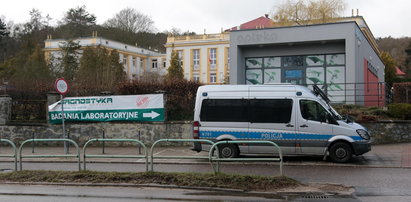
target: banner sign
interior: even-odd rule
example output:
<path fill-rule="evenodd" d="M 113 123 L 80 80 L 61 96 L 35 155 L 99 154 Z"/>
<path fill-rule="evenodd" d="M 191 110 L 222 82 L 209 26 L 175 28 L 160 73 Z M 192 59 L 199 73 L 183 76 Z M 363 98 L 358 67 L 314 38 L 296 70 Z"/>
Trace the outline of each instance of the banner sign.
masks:
<path fill-rule="evenodd" d="M 164 105 L 163 94 L 147 94 L 143 95 L 115 96 L 82 97 L 69 97 L 64 99 L 64 115 L 65 121 L 74 122 L 90 121 L 95 122 L 124 121 L 146 121 L 153 122 L 164 121 L 164 111 L 165 113 Z M 62 122 L 62 114 L 61 101 L 60 101 L 49 106 L 49 121 L 54 124 Z"/>

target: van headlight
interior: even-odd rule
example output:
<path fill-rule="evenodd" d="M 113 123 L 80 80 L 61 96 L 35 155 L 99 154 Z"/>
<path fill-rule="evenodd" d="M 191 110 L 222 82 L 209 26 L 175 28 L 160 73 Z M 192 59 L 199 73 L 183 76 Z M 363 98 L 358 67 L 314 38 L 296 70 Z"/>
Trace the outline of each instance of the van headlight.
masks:
<path fill-rule="evenodd" d="M 366 140 L 369 140 L 370 139 L 370 135 L 369 134 L 366 130 L 361 129 L 357 129 L 359 130 L 356 130 L 357 134 L 362 138 Z"/>

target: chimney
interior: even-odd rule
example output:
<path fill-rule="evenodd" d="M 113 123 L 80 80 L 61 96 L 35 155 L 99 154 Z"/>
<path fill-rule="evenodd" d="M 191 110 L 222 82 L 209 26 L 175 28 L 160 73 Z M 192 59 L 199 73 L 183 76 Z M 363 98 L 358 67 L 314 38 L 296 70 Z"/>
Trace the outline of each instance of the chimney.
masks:
<path fill-rule="evenodd" d="M 357 16 L 359 16 L 359 9 L 357 9 Z"/>
<path fill-rule="evenodd" d="M 264 15 L 266 16 L 264 17 L 269 18 L 269 15 L 267 14 Z"/>
<path fill-rule="evenodd" d="M 352 17 L 354 17 L 354 9 L 352 9 Z"/>

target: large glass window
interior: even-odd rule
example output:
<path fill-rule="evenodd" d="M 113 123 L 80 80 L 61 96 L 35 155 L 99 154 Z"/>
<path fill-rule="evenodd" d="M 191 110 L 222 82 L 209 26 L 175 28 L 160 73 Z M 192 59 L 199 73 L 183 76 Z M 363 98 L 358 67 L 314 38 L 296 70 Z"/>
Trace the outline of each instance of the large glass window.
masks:
<path fill-rule="evenodd" d="M 304 119 L 309 120 L 321 122 L 326 122 L 327 113 L 328 113 L 318 102 L 310 100 L 300 100 L 300 106 L 301 114 Z"/>
<path fill-rule="evenodd" d="M 291 119 L 293 101 L 290 99 L 250 99 L 250 108 L 249 112 L 250 122 L 255 123 L 289 123 Z"/>
<path fill-rule="evenodd" d="M 283 63 L 284 67 L 303 67 L 305 65 L 304 60 L 304 56 L 285 56 L 287 57 L 283 57 Z"/>
<path fill-rule="evenodd" d="M 308 55 L 286 56 L 249 57 L 245 59 L 245 78 L 246 84 L 257 84 L 280 83 L 288 83 L 311 86 L 311 85 L 316 84 L 321 88 L 325 88 L 325 90 L 330 99 L 335 103 L 344 103 L 346 94 L 345 83 L 345 70 L 346 66 L 345 59 L 345 54 L 341 53 L 335 54 L 318 54 Z"/>
<path fill-rule="evenodd" d="M 203 121 L 226 122 L 247 122 L 247 104 L 248 106 L 247 100 L 243 99 L 206 99 L 202 101 L 202 106 L 200 114 L 200 120 Z"/>

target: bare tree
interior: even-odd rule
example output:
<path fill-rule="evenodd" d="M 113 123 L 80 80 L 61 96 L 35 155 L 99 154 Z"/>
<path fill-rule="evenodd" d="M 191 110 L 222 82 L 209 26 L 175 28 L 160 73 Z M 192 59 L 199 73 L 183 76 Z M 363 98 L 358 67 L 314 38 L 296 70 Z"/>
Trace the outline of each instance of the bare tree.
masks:
<path fill-rule="evenodd" d="M 144 14 L 140 13 L 140 12 L 133 8 L 125 8 L 119 12 L 112 18 L 108 20 L 104 23 L 104 26 L 109 27 L 119 28 L 119 29 L 135 33 L 140 32 L 151 32 L 155 31 L 154 25 L 154 21 L 148 16 Z"/>
<path fill-rule="evenodd" d="M 303 25 L 315 23 L 323 23 L 332 22 L 334 19 L 342 16 L 345 9 L 346 3 L 342 0 L 300 0 L 296 1 L 288 0 L 284 3 L 274 7 L 272 13 L 273 19 L 277 24 L 282 25 Z"/>
<path fill-rule="evenodd" d="M 46 16 L 43 16 L 41 12 L 37 9 L 34 9 L 34 8 L 29 12 L 30 16 L 30 21 L 24 24 L 23 32 L 26 33 L 30 33 L 34 31 L 38 31 L 47 27 L 49 27 L 49 24 L 52 18 L 47 14 Z"/>

